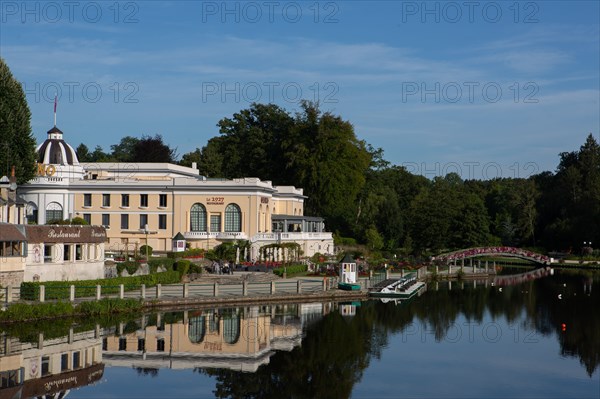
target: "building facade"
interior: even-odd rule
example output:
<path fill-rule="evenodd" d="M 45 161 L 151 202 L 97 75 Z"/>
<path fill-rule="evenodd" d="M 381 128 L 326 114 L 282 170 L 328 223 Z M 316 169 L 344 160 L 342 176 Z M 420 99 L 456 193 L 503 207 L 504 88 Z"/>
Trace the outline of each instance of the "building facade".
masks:
<path fill-rule="evenodd" d="M 0 223 L 0 287 L 19 286 L 24 281 L 66 281 L 100 279 L 105 277 L 104 269 L 106 232 L 102 226 L 22 225 Z"/>
<path fill-rule="evenodd" d="M 326 232 L 322 218 L 304 216 L 304 197 L 302 189 L 291 186 L 274 186 L 272 182 L 248 177 L 230 180 L 224 179 L 209 179 L 200 175 L 197 168 L 164 163 L 79 163 L 73 148 L 64 141 L 62 132 L 55 127 L 49 131 L 47 140 L 38 147 L 38 174 L 32 181 L 18 188 L 19 198 L 25 205 L 26 216 L 30 223 L 45 224 L 53 220 L 81 217 L 91 224 L 104 226 L 107 234 L 107 251 L 120 252 L 133 252 L 146 243 L 156 251 L 170 251 L 173 237 L 181 233 L 191 248 L 209 249 L 226 241 L 246 240 L 251 243 L 245 260 L 258 260 L 261 246 L 289 242 L 298 243 L 304 255 L 310 256 L 316 253 L 334 253 L 332 233 Z"/>

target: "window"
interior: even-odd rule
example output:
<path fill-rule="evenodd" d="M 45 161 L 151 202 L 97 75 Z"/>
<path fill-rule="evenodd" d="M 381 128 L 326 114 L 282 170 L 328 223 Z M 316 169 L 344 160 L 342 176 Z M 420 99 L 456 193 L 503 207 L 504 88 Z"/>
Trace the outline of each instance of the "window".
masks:
<path fill-rule="evenodd" d="M 148 207 L 148 194 L 140 194 L 140 207 Z"/>
<path fill-rule="evenodd" d="M 90 194 L 84 194 L 84 204 L 82 204 L 86 207 L 91 207 L 92 205 L 92 195 Z"/>
<path fill-rule="evenodd" d="M 121 229 L 129 229 L 129 215 L 127 214 L 121 214 Z"/>
<path fill-rule="evenodd" d="M 110 194 L 103 194 L 102 197 L 102 206 L 105 207 L 110 207 Z"/>
<path fill-rule="evenodd" d="M 237 204 L 229 204 L 225 211 L 225 232 L 241 232 L 241 210 Z"/>
<path fill-rule="evenodd" d="M 44 261 L 45 263 L 52 262 L 52 245 L 47 245 L 49 244 L 45 245 L 44 246 Z"/>
<path fill-rule="evenodd" d="M 108 341 L 106 337 L 104 337 L 102 341 L 102 349 L 103 351 L 107 351 L 108 349 Z"/>
<path fill-rule="evenodd" d="M 63 217 L 63 209 L 61 205 L 56 202 L 53 202 L 49 203 L 46 209 L 46 223 L 53 221 L 62 221 Z"/>
<path fill-rule="evenodd" d="M 22 256 L 26 255 L 26 250 L 25 252 L 26 247 L 23 242 L 15 241 L 6 241 L 4 242 L 0 242 L 0 256 L 7 257 L 15 257 Z"/>
<path fill-rule="evenodd" d="M 140 214 L 140 229 L 145 229 L 145 228 L 148 223 L 148 215 L 146 214 Z"/>
<path fill-rule="evenodd" d="M 191 231 L 198 231 L 203 232 L 207 231 L 207 216 L 205 207 L 201 204 L 197 203 L 192 206 L 190 213 L 190 227 Z"/>
<path fill-rule="evenodd" d="M 162 207 L 167 207 L 167 194 L 160 194 L 159 197 L 159 206 Z"/>
<path fill-rule="evenodd" d="M 102 225 L 105 226 L 110 226 L 110 214 L 102 214 Z"/>
<path fill-rule="evenodd" d="M 165 348 L 165 342 L 164 338 L 160 338 L 158 339 L 157 340 L 157 352 L 164 352 Z"/>
<path fill-rule="evenodd" d="M 124 207 L 129 207 L 129 194 L 121 194 L 121 206 Z"/>
<path fill-rule="evenodd" d="M 126 351 L 127 349 L 127 339 L 125 338 L 119 338 L 119 351 Z"/>
<path fill-rule="evenodd" d="M 0 373 L 0 389 L 14 387 L 23 384 L 23 373 L 24 375 L 23 369 L 18 370 L 14 370 L 2 371 Z"/>
<path fill-rule="evenodd" d="M 205 336 L 206 331 L 205 330 L 205 321 L 206 321 L 204 316 L 196 316 L 189 319 L 188 326 L 189 324 L 188 333 L 188 337 L 192 343 L 196 344 L 202 342 Z"/>
<path fill-rule="evenodd" d="M 69 244 L 65 244 L 64 246 L 64 250 L 63 259 L 65 261 L 69 261 L 70 259 L 70 253 L 71 247 Z"/>
<path fill-rule="evenodd" d="M 213 232 L 220 232 L 221 230 L 221 214 L 217 214 L 215 215 L 211 215 L 210 218 L 210 231 Z"/>
<path fill-rule="evenodd" d="M 73 352 L 73 368 L 76 369 L 81 367 L 81 352 L 77 351 L 78 352 Z"/>
<path fill-rule="evenodd" d="M 38 222 L 38 210 L 36 206 L 34 205 L 29 206 L 28 204 L 27 211 L 27 220 L 29 224 L 37 224 Z"/>
<path fill-rule="evenodd" d="M 76 244 L 75 247 L 75 260 L 82 260 L 82 245 L 80 244 Z"/>
<path fill-rule="evenodd" d="M 238 315 L 234 314 L 229 317 L 225 318 L 223 325 L 223 331 L 224 329 L 223 335 L 224 339 L 227 344 L 234 344 L 238 342 L 240 335 L 240 320 Z"/>
<path fill-rule="evenodd" d="M 163 230 L 167 228 L 167 215 L 165 214 L 159 214 L 158 217 L 158 223 L 159 227 L 158 228 Z"/>
<path fill-rule="evenodd" d="M 69 369 L 68 364 L 69 357 L 67 353 L 61 355 L 61 372 Z"/>
<path fill-rule="evenodd" d="M 87 213 L 84 213 L 83 215 L 83 219 L 89 224 L 91 224 L 91 214 Z"/>
<path fill-rule="evenodd" d="M 138 342 L 137 349 L 139 351 L 145 351 L 145 339 L 143 338 L 138 338 Z"/>
<path fill-rule="evenodd" d="M 48 375 L 50 372 L 50 360 L 49 356 L 43 356 L 41 362 L 41 375 L 44 376 Z"/>

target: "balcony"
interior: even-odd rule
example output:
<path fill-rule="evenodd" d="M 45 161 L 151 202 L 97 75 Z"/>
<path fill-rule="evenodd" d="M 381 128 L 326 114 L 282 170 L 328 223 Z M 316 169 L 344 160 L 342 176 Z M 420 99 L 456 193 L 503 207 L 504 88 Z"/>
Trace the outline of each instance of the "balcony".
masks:
<path fill-rule="evenodd" d="M 190 241 L 197 240 L 207 240 L 211 239 L 218 240 L 246 240 L 249 238 L 245 232 L 206 232 L 194 231 L 192 232 L 184 232 L 183 234 L 185 239 Z"/>
<path fill-rule="evenodd" d="M 275 232 L 273 233 L 259 233 L 254 235 L 251 239 L 252 242 L 276 242 L 295 241 L 318 240 L 333 240 L 332 233 L 330 232 Z"/>

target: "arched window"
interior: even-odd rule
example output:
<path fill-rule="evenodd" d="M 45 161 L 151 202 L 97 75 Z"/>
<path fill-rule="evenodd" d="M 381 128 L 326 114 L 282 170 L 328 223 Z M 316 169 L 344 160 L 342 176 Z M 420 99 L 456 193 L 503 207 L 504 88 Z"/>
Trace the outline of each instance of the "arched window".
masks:
<path fill-rule="evenodd" d="M 224 319 L 223 326 L 224 331 L 223 332 L 224 341 L 228 344 L 234 344 L 238 342 L 240 335 L 240 320 L 238 314 L 233 314 Z"/>
<path fill-rule="evenodd" d="M 191 343 L 199 343 L 203 341 L 206 332 L 205 323 L 206 320 L 204 316 L 197 317 L 190 317 L 188 325 L 189 329 L 188 330 L 188 337 Z"/>
<path fill-rule="evenodd" d="M 203 232 L 207 231 L 207 215 L 205 207 L 201 204 L 197 203 L 191 207 L 190 216 L 190 227 L 191 231 L 198 231 Z"/>
<path fill-rule="evenodd" d="M 37 224 L 38 220 L 38 208 L 36 204 L 32 202 L 29 202 L 26 207 L 26 217 L 29 224 Z"/>
<path fill-rule="evenodd" d="M 225 211 L 225 232 L 241 232 L 241 210 L 237 204 L 232 203 L 228 205 Z"/>
<path fill-rule="evenodd" d="M 46 223 L 51 222 L 49 221 L 63 220 L 63 210 L 62 206 L 58 203 L 56 202 L 52 202 L 47 205 L 46 210 Z"/>

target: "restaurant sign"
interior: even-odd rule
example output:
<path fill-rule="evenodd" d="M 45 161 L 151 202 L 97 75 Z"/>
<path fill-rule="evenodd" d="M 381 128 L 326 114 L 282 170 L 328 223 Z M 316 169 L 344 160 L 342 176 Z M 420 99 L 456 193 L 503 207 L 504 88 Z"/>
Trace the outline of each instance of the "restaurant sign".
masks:
<path fill-rule="evenodd" d="M 98 226 L 68 226 L 58 225 L 44 226 L 26 225 L 27 241 L 33 243 L 101 243 L 106 241 L 106 231 L 104 227 Z"/>

